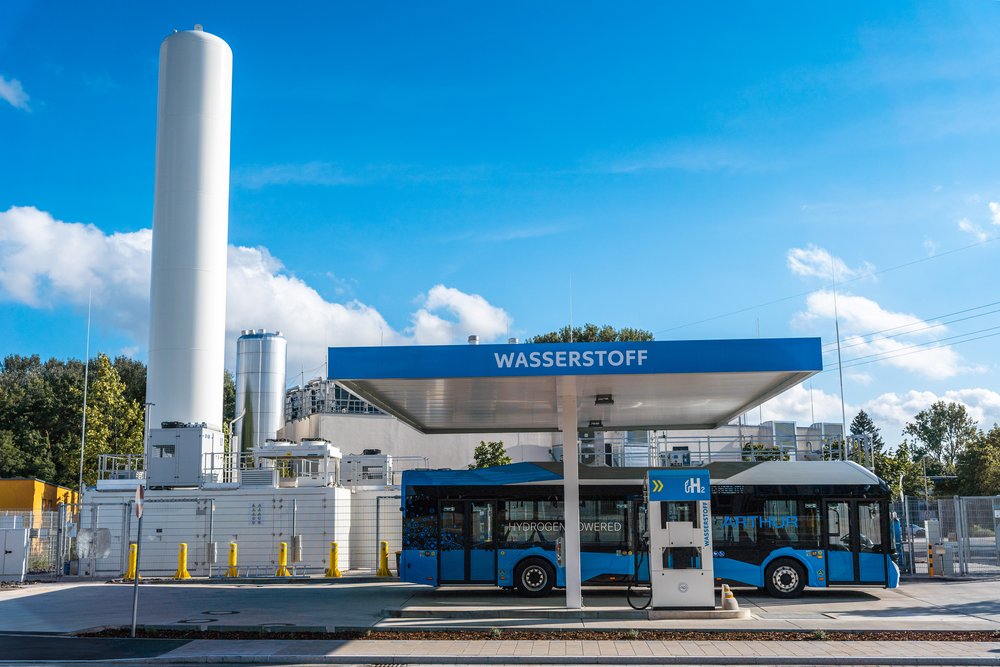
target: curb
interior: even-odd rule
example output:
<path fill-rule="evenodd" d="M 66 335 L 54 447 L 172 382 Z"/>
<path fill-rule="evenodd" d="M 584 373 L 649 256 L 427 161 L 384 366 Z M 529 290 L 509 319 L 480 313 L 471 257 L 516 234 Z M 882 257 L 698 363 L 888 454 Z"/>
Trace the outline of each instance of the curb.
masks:
<path fill-rule="evenodd" d="M 158 578 L 150 577 L 142 577 L 139 585 L 167 585 L 171 586 L 200 585 L 276 585 L 333 585 L 386 583 L 389 578 L 372 576 L 348 576 L 336 578 L 310 577 L 303 576 L 291 577 L 228 577 L 194 578 L 179 581 L 169 577 Z M 119 585 L 134 586 L 132 581 L 118 578 L 108 580 L 104 579 L 98 580 L 113 585 Z M 394 576 L 392 580 L 399 581 Z"/>
<path fill-rule="evenodd" d="M 411 665 L 467 664 L 472 665 L 512 664 L 535 665 L 708 665 L 871 665 L 1000 666 L 1000 656 L 942 657 L 838 656 L 568 656 L 512 656 L 508 655 L 482 656 L 429 655 L 413 656 L 360 654 L 356 655 L 236 655 L 174 656 L 165 655 L 152 658 L 137 658 L 84 661 L 71 661 L 76 664 L 247 664 L 298 665 L 326 664 Z M 0 662 L 5 665 L 66 663 L 65 659 L 49 661 L 32 661 Z"/>

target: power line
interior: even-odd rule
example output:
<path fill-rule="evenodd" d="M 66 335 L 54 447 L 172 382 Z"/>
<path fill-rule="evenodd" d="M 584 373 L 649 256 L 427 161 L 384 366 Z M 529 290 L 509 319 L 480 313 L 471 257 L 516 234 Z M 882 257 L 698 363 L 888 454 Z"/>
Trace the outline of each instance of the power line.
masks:
<path fill-rule="evenodd" d="M 865 278 L 877 276 L 940 258 L 999 240 L 1000 236 L 995 236 L 984 240 L 918 259 L 877 271 L 864 273 L 849 279 L 841 281 L 842 286 Z M 817 290 L 808 290 L 799 293 L 738 309 L 733 311 L 672 327 L 655 331 L 654 335 L 661 334 L 709 322 L 784 302 L 810 294 Z"/>
<path fill-rule="evenodd" d="M 876 334 L 896 329 L 923 323 L 926 325 L 919 328 L 869 340 L 865 340 L 841 346 L 844 349 L 852 347 L 912 334 L 946 325 L 969 320 L 997 313 L 1000 313 L 1000 309 L 998 309 L 972 316 L 928 324 L 929 320 L 937 318 L 931 318 L 917 322 L 892 328 L 870 333 L 852 335 L 862 338 L 867 338 Z M 827 343 L 823 347 L 828 349 L 824 351 L 824 354 L 830 354 L 834 351 L 835 343 Z M 977 308 L 962 311 L 958 311 L 954 314 L 976 310 Z M 986 307 L 993 304 L 987 304 L 978 308 Z M 948 317 L 946 315 L 937 317 Z"/>
<path fill-rule="evenodd" d="M 842 367 L 846 368 L 884 361 L 890 359 L 949 346 L 961 344 L 1000 335 L 1000 332 L 959 340 L 953 340 L 989 331 L 1000 329 L 998 326 L 983 329 L 925 343 L 917 344 L 896 349 L 853 358 L 844 361 Z M 831 372 L 838 367 L 823 370 L 822 372 Z M 955 342 L 945 343 L 950 340 Z"/>
<path fill-rule="evenodd" d="M 937 346 L 919 349 L 901 353 L 888 355 L 884 357 L 852 364 L 845 364 L 844 368 L 866 365 L 866 364 L 875 363 L 898 357 L 906 356 L 932 350 L 941 347 L 945 347 L 948 345 L 937 345 Z M 953 343 L 950 345 L 957 345 L 978 340 L 1000 336 L 1000 332 L 988 334 Z"/>

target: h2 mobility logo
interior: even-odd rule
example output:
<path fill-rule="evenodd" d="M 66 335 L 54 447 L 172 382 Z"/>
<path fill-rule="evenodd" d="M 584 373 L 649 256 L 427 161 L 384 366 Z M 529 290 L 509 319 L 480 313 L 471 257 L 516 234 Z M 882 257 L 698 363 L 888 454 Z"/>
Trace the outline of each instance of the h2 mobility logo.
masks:
<path fill-rule="evenodd" d="M 704 488 L 700 478 L 690 478 L 684 482 L 684 492 L 687 494 L 699 494 L 704 493 Z"/>

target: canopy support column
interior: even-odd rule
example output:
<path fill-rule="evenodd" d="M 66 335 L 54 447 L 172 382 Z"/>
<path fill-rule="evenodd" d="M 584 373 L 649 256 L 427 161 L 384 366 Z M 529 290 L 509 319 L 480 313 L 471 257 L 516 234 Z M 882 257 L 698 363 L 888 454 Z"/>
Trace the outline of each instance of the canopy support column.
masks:
<path fill-rule="evenodd" d="M 564 523 L 565 529 L 565 565 L 566 609 L 579 609 L 583 607 L 582 597 L 580 537 L 578 415 L 577 391 L 575 377 L 560 377 L 558 382 L 559 426 L 563 436 Z"/>

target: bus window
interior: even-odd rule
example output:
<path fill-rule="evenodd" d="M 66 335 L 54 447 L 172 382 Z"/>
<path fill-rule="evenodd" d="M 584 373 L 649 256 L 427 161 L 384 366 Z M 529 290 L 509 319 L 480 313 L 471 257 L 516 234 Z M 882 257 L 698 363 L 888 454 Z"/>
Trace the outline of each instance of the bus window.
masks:
<path fill-rule="evenodd" d="M 760 524 L 759 518 L 764 511 L 762 499 L 754 496 L 734 494 L 719 496 L 713 499 L 713 543 L 720 546 L 731 547 L 754 547 L 757 543 Z"/>
<path fill-rule="evenodd" d="M 850 523 L 849 504 L 843 501 L 827 502 L 827 548 L 832 551 L 851 551 L 852 530 Z"/>
<path fill-rule="evenodd" d="M 782 546 L 794 546 L 798 548 L 815 548 L 819 546 L 819 503 L 794 500 L 768 500 L 764 503 L 762 515 L 758 522 L 763 538 Z"/>
<path fill-rule="evenodd" d="M 542 543 L 554 543 L 563 533 L 563 503 L 559 501 L 538 500 L 540 501 L 501 501 L 500 506 L 499 534 L 502 545 L 510 548 Z"/>
<path fill-rule="evenodd" d="M 858 502 L 860 538 L 861 553 L 884 553 L 882 541 L 882 526 L 880 504 L 876 502 Z"/>
<path fill-rule="evenodd" d="M 593 547 L 609 547 L 616 550 L 627 548 L 628 544 L 626 508 L 628 504 L 620 500 L 583 500 L 581 504 L 580 513 L 581 535 L 581 545 Z"/>

